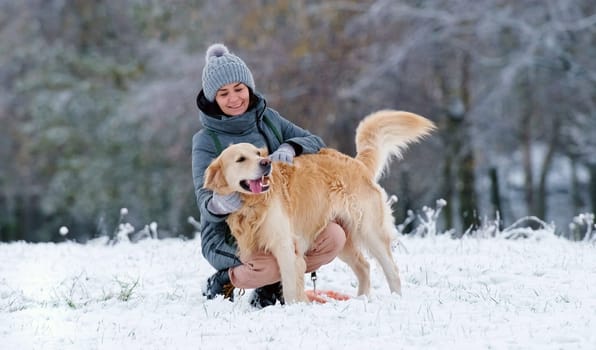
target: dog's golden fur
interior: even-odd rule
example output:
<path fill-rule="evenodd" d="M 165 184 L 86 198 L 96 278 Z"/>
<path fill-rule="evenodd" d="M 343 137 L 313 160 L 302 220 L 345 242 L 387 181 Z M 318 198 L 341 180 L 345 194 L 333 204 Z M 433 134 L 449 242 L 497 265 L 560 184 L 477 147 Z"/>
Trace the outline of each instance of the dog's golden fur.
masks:
<path fill-rule="evenodd" d="M 392 156 L 401 157 L 401 153 L 409 143 L 417 141 L 435 128 L 432 122 L 416 114 L 400 111 L 384 110 L 371 114 L 362 120 L 356 131 L 356 143 L 357 155 L 353 158 L 329 148 L 323 149 L 317 154 L 302 155 L 295 158 L 293 164 L 268 161 L 266 151 L 247 143 L 234 144 L 225 149 L 210 165 L 205 172 L 204 187 L 224 195 L 236 191 L 242 194 L 243 204 L 242 208 L 228 216 L 227 221 L 238 243 L 240 257 L 244 257 L 256 251 L 267 251 L 276 257 L 281 273 L 284 298 L 288 302 L 308 300 L 304 290 L 305 253 L 322 230 L 331 220 L 340 223 L 347 233 L 347 241 L 339 257 L 351 267 L 358 279 L 358 295 L 370 293 L 369 265 L 362 252 L 363 247 L 378 260 L 384 272 L 391 292 L 402 293 L 398 268 L 391 254 L 391 242 L 396 233 L 393 216 L 386 193 L 377 183 Z"/>

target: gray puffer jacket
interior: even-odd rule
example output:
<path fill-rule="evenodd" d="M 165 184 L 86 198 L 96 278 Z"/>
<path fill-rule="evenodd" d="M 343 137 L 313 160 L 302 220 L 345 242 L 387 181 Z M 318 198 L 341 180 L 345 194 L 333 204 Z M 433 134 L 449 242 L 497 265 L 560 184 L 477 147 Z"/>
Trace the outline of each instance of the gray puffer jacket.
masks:
<path fill-rule="evenodd" d="M 294 147 L 296 155 L 316 153 L 325 146 L 321 138 L 283 118 L 278 112 L 266 106 L 266 102 L 263 96 L 257 93 L 253 93 L 250 106 L 247 112 L 239 116 L 229 117 L 222 115 L 216 104 L 208 101 L 201 90 L 197 98 L 200 119 L 203 128 L 194 135 L 192 141 L 192 170 L 195 192 L 199 209 L 202 252 L 207 261 L 217 270 L 225 269 L 242 264 L 237 256 L 237 248 L 228 226 L 225 221 L 227 216 L 214 215 L 207 210 L 207 202 L 212 198 L 212 192 L 203 188 L 205 170 L 213 159 L 217 157 L 220 151 L 219 146 L 225 147 L 234 143 L 246 142 L 251 143 L 258 147 L 267 147 L 270 154 L 274 151 L 283 143 L 288 143 Z"/>

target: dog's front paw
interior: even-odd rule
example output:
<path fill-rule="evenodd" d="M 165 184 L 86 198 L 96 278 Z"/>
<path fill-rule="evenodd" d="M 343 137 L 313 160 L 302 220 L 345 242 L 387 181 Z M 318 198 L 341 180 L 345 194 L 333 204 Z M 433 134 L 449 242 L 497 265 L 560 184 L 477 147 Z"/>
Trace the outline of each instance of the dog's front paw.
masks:
<path fill-rule="evenodd" d="M 310 300 L 307 295 L 305 291 L 303 290 L 304 291 L 299 291 L 293 295 L 289 295 L 286 293 L 284 293 L 284 299 L 287 304 L 299 303 L 304 302 L 309 302 Z"/>
<path fill-rule="evenodd" d="M 305 290 L 300 290 L 302 291 L 299 291 L 296 300 L 297 298 L 296 302 L 310 302 L 310 299 L 309 299 Z"/>

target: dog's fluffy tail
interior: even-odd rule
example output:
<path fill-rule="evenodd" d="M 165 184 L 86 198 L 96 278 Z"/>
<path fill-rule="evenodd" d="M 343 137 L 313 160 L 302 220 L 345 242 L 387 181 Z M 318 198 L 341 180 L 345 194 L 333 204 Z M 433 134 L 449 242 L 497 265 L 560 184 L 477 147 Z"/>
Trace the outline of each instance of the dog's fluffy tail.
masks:
<path fill-rule="evenodd" d="M 409 112 L 390 110 L 382 110 L 371 114 L 361 121 L 356 131 L 356 159 L 364 163 L 371 173 L 375 181 L 379 179 L 393 157 L 401 158 L 403 152 L 407 147 L 411 143 L 419 141 L 422 137 L 427 135 L 435 129 L 435 124 L 429 120 L 421 116 Z"/>

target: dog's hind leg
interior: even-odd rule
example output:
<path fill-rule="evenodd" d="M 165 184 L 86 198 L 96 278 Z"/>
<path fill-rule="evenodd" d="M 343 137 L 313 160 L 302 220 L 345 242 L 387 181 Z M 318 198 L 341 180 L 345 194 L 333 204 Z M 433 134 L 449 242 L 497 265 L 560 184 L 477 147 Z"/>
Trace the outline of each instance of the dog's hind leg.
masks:
<path fill-rule="evenodd" d="M 374 232 L 369 232 L 365 243 L 370 253 L 380 264 L 383 270 L 390 288 L 391 292 L 397 293 L 401 295 L 401 283 L 400 281 L 399 270 L 393 258 L 391 250 L 391 243 L 392 231 L 386 224 L 381 228 L 381 232 L 377 234 Z"/>
<path fill-rule="evenodd" d="M 370 266 L 360 250 L 355 245 L 349 233 L 343 249 L 339 254 L 339 258 L 345 262 L 354 272 L 358 280 L 358 290 L 357 295 L 369 295 L 370 289 Z"/>

